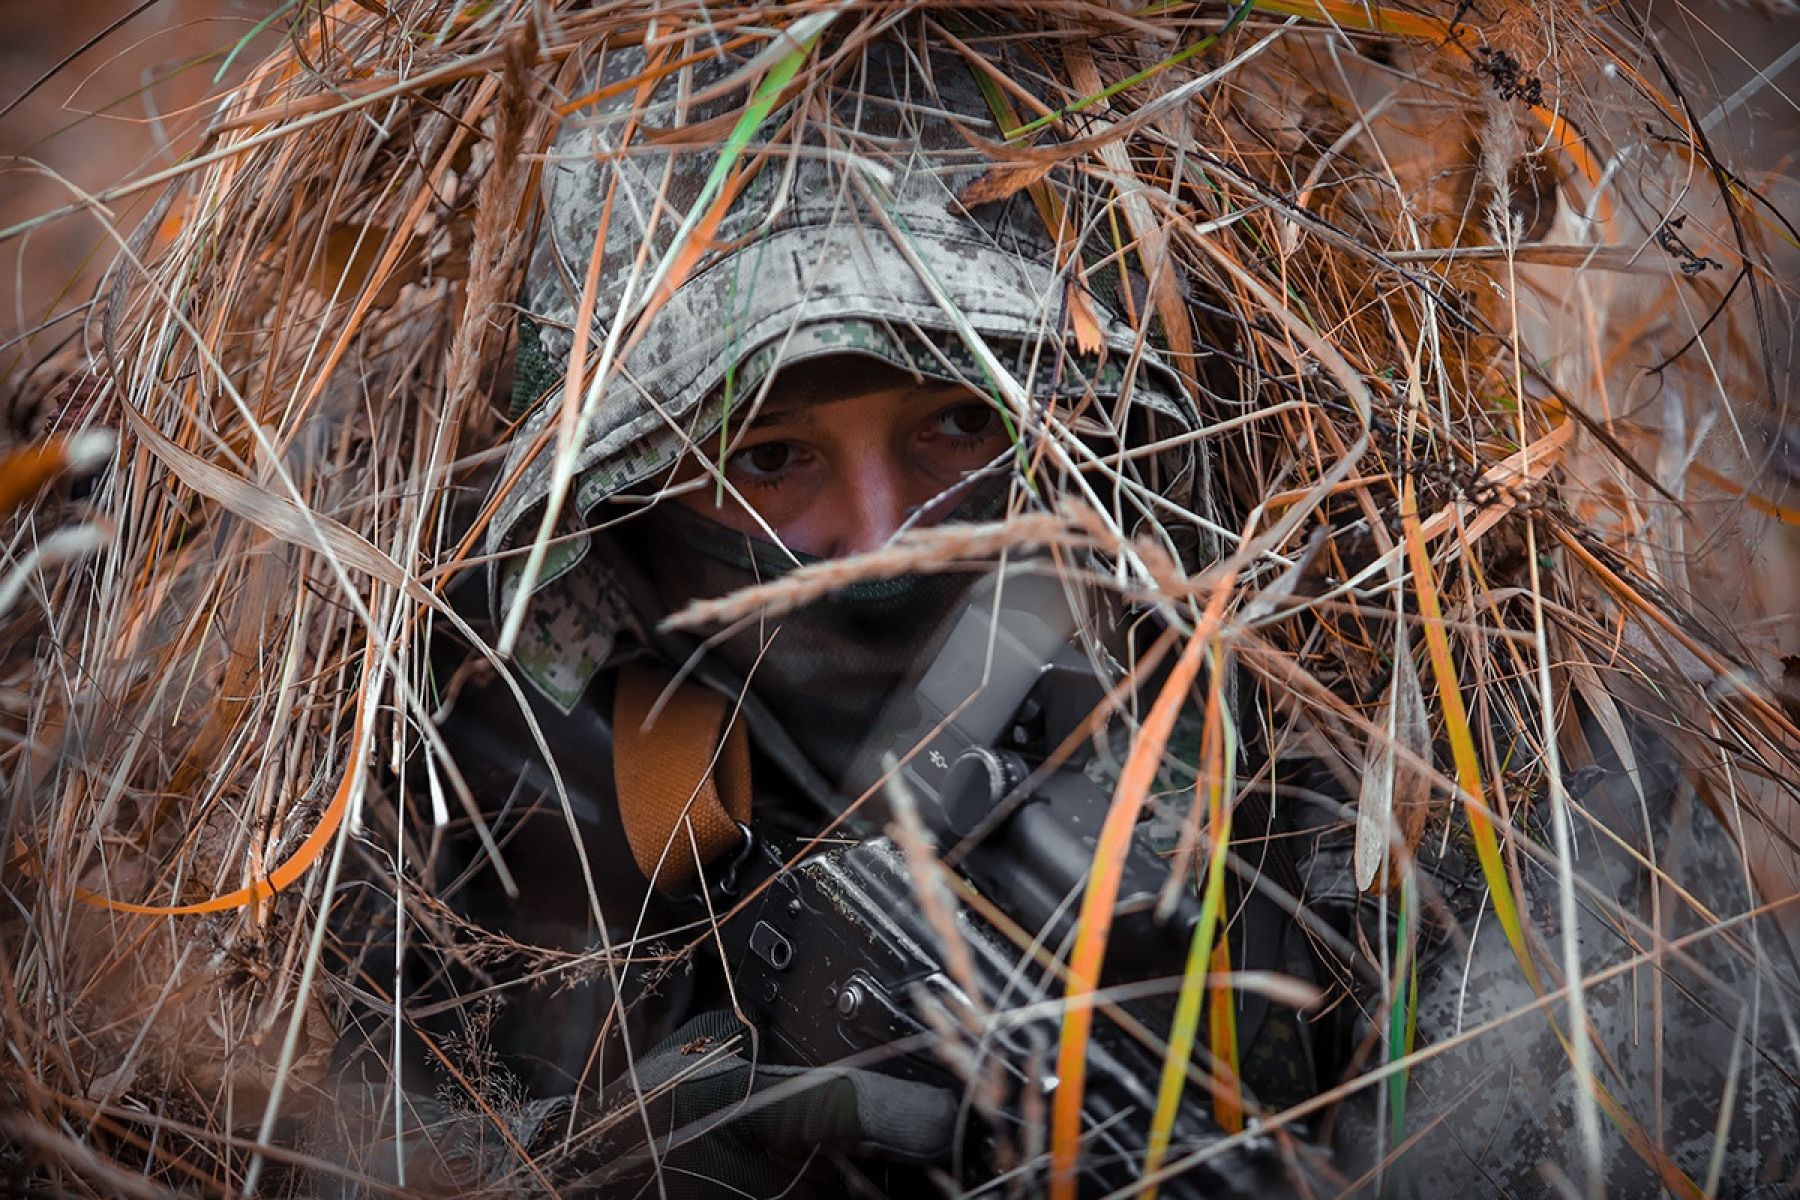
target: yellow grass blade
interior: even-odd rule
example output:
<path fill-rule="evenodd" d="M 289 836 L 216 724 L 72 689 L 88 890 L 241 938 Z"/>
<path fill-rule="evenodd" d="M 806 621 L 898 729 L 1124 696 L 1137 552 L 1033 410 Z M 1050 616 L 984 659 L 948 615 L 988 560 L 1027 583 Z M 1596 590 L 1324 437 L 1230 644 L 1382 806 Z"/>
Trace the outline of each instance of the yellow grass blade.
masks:
<path fill-rule="evenodd" d="M 1217 588 L 1201 621 L 1159 693 L 1132 748 L 1101 831 L 1080 913 L 1077 937 L 1072 950 L 1066 994 L 1068 1003 L 1059 1041 L 1055 1088 L 1051 1116 L 1051 1200 L 1075 1200 L 1087 1047 L 1093 1013 L 1089 999 L 1097 988 L 1119 886 L 1122 861 L 1177 717 L 1200 666 L 1211 631 L 1216 627 L 1232 582 L 1230 577 Z"/>
<path fill-rule="evenodd" d="M 1235 731 L 1222 701 L 1224 674 L 1221 649 L 1215 642 L 1203 733 L 1201 785 L 1206 792 L 1211 843 L 1201 915 L 1193 934 L 1171 1030 L 1149 1135 L 1143 1174 L 1153 1176 L 1164 1162 L 1185 1084 L 1209 969 L 1221 978 L 1230 971 L 1228 944 L 1214 941 L 1224 910 L 1225 858 L 1230 838 L 1230 810 L 1225 798 L 1234 793 Z M 1214 1094 L 1215 1115 L 1223 1127 L 1235 1133 L 1242 1127 L 1242 1106 L 1235 1032 L 1235 1018 L 1230 987 L 1223 983 L 1211 989 L 1210 1038 L 1215 1059 L 1228 1067 L 1230 1076 Z M 1155 1185 L 1140 1193 L 1147 1200 L 1156 1195 Z"/>
<path fill-rule="evenodd" d="M 1447 637 L 1435 575 L 1420 528 L 1413 482 L 1410 476 L 1404 481 L 1400 513 L 1408 559 L 1414 576 L 1414 587 L 1456 772 L 1479 862 L 1495 906 L 1495 913 L 1534 992 L 1543 990 L 1523 935 L 1521 921 L 1495 833 L 1484 804 L 1484 793 L 1477 755 Z"/>
<path fill-rule="evenodd" d="M 1413 481 L 1409 476 L 1402 487 L 1401 518 L 1405 543 L 1421 615 L 1457 774 L 1480 864 L 1496 914 L 1535 995 L 1546 992 L 1525 940 L 1516 901 L 1501 857 L 1495 830 L 1480 799 L 1483 795 L 1478 762 L 1449 647 L 1436 581 L 1419 523 Z M 1665 1184 L 1682 1196 L 1701 1196 L 1699 1189 L 1597 1079 L 1592 1084 L 1599 1105 L 1642 1158 L 1654 1168 Z M 1551 1017 L 1552 1028 L 1567 1054 L 1573 1059 L 1573 1045 Z"/>

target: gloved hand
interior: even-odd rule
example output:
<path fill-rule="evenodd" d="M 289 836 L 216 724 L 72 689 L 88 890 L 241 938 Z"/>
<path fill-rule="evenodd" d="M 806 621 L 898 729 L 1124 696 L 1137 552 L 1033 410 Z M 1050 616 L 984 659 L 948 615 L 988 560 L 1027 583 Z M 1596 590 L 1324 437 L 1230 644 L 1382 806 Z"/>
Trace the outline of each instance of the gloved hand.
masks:
<path fill-rule="evenodd" d="M 671 1200 L 697 1200 L 701 1197 L 843 1195 L 843 1186 L 832 1156 L 917 1167 L 949 1165 L 958 1104 L 951 1090 L 856 1069 L 752 1063 L 749 1031 L 729 1012 L 711 1012 L 695 1017 L 636 1064 L 637 1095 L 625 1079 L 608 1088 L 604 1109 L 609 1128 L 592 1160 L 598 1168 L 573 1193 L 604 1198 L 658 1195 L 643 1113 L 636 1111 L 640 1094 L 661 1163 L 662 1186 Z"/>
<path fill-rule="evenodd" d="M 348 1086 L 318 1114 L 315 1127 L 303 1138 L 303 1147 L 322 1162 L 338 1168 L 319 1173 L 308 1192 L 322 1200 L 367 1200 L 399 1194 L 422 1198 L 513 1197 L 544 1194 L 544 1188 L 518 1151 L 532 1156 L 536 1144 L 551 1140 L 565 1125 L 571 1099 L 565 1096 L 490 1105 L 486 1113 L 453 1106 L 434 1096 L 406 1092 L 398 1097 L 400 1132 L 396 1141 L 394 1106 L 397 1100 L 387 1085 Z"/>

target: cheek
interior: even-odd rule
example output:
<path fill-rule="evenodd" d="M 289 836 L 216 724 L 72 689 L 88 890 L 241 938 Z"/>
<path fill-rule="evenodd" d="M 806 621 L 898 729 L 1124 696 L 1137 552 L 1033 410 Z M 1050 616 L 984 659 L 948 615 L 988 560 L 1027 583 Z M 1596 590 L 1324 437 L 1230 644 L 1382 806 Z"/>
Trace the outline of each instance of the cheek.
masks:
<path fill-rule="evenodd" d="M 774 487 L 738 482 L 736 492 L 718 487 L 717 480 L 701 470 L 696 476 L 703 481 L 674 499 L 695 514 L 759 540 L 768 540 L 770 528 L 786 544 L 797 550 L 809 549 L 802 543 L 806 528 L 818 510 L 829 506 L 818 503 L 820 484 L 814 472 L 800 471 Z"/>
<path fill-rule="evenodd" d="M 670 498 L 677 504 L 695 514 L 732 529 L 756 529 L 755 523 L 730 490 L 721 488 L 716 477 L 710 468 L 690 456 L 669 480 L 670 487 L 683 489 Z"/>
<path fill-rule="evenodd" d="M 953 484 L 966 475 L 984 467 L 1003 451 L 1007 444 L 1004 436 L 988 436 L 959 442 L 945 437 L 935 437 L 920 443 L 911 456 L 919 471 L 936 481 L 940 489 Z"/>
<path fill-rule="evenodd" d="M 716 523 L 730 528 L 749 531 L 757 528 L 749 515 L 728 492 L 721 497 L 710 483 L 675 497 L 675 502 L 694 513 Z"/>

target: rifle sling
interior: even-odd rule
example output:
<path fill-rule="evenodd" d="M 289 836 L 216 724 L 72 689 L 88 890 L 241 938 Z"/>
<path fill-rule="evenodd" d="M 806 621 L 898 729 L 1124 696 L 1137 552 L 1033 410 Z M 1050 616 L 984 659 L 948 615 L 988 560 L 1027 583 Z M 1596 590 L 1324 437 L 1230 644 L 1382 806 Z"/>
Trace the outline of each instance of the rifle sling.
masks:
<path fill-rule="evenodd" d="M 737 720 L 727 697 L 694 682 L 675 683 L 673 674 L 659 664 L 637 660 L 619 668 L 614 703 L 614 781 L 621 819 L 634 860 L 646 878 L 664 894 L 682 891 L 695 881 L 702 867 L 740 846 L 751 814 L 750 757 L 744 722 Z"/>

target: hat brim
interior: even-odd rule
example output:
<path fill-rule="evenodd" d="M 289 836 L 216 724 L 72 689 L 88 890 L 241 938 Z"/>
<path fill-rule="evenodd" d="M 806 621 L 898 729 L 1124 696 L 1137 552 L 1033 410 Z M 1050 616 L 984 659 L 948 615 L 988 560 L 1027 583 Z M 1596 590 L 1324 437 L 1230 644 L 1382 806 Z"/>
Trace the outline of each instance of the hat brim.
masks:
<path fill-rule="evenodd" d="M 831 353 L 869 353 L 903 368 L 988 390 L 994 381 L 969 342 L 981 338 L 1033 397 L 1080 395 L 1095 388 L 1097 360 L 1122 381 L 1124 364 L 1137 362 L 1133 400 L 1185 427 L 1197 421 L 1175 378 L 1135 330 L 1097 299 L 1088 296 L 1107 351 L 1098 359 L 1078 354 L 1064 338 L 1066 281 L 1050 264 L 969 236 L 970 226 L 947 215 L 941 225 L 921 227 L 915 215 L 913 227 L 896 233 L 850 221 L 785 226 L 719 257 L 671 294 L 610 380 L 602 406 L 639 391 L 643 410 L 626 423 L 594 422 L 605 430 L 576 454 L 574 509 L 579 515 L 674 464 L 693 442 L 717 432 L 727 408 L 754 394 L 762 379 L 793 363 Z M 514 527 L 548 492 L 547 455 L 521 476 L 489 531 L 490 550 L 509 544 Z M 561 389 L 555 389 L 529 418 L 515 444 L 529 445 L 560 410 Z M 854 329 L 858 324 L 890 335 L 842 340 L 802 336 L 805 330 Z M 955 264 L 932 278 L 924 276 L 924 263 Z M 929 335 L 918 348 L 896 346 L 917 332 Z"/>

